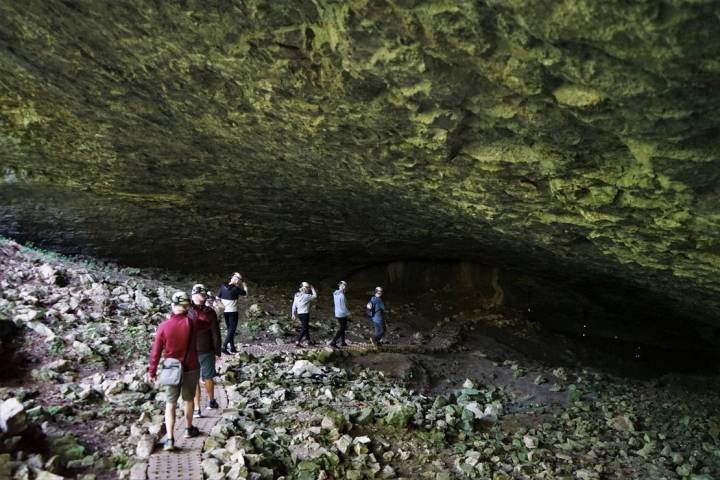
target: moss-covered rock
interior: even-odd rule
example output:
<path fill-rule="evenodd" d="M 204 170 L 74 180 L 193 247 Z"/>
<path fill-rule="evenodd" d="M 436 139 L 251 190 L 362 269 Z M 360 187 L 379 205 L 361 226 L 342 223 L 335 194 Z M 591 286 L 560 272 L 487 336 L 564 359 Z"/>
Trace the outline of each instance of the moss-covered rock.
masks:
<path fill-rule="evenodd" d="M 680 0 L 661 2 L 509 0 L 443 2 L 439 1 L 193 2 L 151 4 L 138 0 L 111 3 L 43 1 L 0 4 L 0 149 L 0 232 L 55 247 L 118 259 L 126 263 L 208 271 L 239 265 L 256 278 L 345 271 L 361 264 L 399 257 L 460 258 L 543 273 L 620 278 L 647 291 L 668 296 L 696 319 L 717 324 L 720 311 L 720 217 L 718 213 L 720 72 L 720 24 L 715 3 Z"/>

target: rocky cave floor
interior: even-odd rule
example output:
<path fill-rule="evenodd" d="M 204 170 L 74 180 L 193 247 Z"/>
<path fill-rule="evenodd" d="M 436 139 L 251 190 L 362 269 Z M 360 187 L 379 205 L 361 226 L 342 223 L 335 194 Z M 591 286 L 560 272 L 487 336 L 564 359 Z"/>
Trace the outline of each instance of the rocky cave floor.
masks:
<path fill-rule="evenodd" d="M 457 311 L 457 307 L 439 304 L 442 294 L 422 300 L 431 307 L 419 309 L 413 302 L 390 301 L 388 347 L 378 352 L 363 346 L 371 331 L 359 295 L 348 337 L 356 348 L 334 351 L 321 345 L 334 331 L 328 291 L 313 312 L 313 332 L 320 348 L 300 351 L 288 345 L 296 329 L 288 314 L 292 290 L 253 284 L 239 336 L 246 345 L 284 345 L 283 351 L 255 356 L 245 353 L 227 359 L 220 375 L 230 402 L 222 420 L 209 434 L 202 460 L 205 476 L 212 479 L 265 478 L 329 479 L 394 478 L 522 478 L 575 479 L 638 478 L 720 479 L 720 375 L 715 364 L 673 369 L 673 361 L 657 364 L 634 351 L 614 351 L 548 332 L 514 312 L 494 310 Z M 131 465 L 148 457 L 161 433 L 162 396 L 143 380 L 149 347 L 157 324 L 167 316 L 168 299 L 177 286 L 186 289 L 198 279 L 67 258 L 2 240 L 0 244 L 0 352 L 5 367 L 0 371 L 0 478 L 30 479 L 39 478 L 128 478 Z"/>

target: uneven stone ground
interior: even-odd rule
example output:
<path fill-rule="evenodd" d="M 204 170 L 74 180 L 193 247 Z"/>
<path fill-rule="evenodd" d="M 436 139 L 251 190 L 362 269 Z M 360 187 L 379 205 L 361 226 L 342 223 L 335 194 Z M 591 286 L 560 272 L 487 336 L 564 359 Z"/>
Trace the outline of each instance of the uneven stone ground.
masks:
<path fill-rule="evenodd" d="M 606 352 L 542 330 L 539 326 L 506 312 L 488 311 L 436 319 L 397 301 L 391 308 L 389 346 L 380 353 L 364 348 L 370 325 L 361 314 L 352 321 L 350 336 L 355 348 L 337 351 L 321 348 L 299 351 L 289 344 L 296 327 L 286 316 L 292 288 L 253 286 L 240 335 L 247 354 L 227 358 L 222 380 L 229 403 L 221 421 L 209 433 L 201 459 L 207 479 L 261 478 L 528 478 L 662 478 L 717 479 L 720 471 L 720 377 L 715 365 L 695 366 L 692 373 L 675 373 L 665 365 L 651 369 L 623 358 L 601 361 Z M 0 242 L 0 317 L 2 354 L 8 365 L 1 372 L 0 413 L 5 421 L 0 439 L 0 478 L 126 478 L 134 464 L 146 461 L 160 435 L 162 397 L 143 381 L 147 354 L 154 329 L 167 313 L 167 297 L 175 287 L 187 288 L 198 279 L 185 278 L 138 271 L 68 259 L 4 241 Z M 316 340 L 329 339 L 333 329 L 329 303 L 321 299 L 313 313 Z M 359 291 L 350 303 L 360 314 L 364 294 Z"/>

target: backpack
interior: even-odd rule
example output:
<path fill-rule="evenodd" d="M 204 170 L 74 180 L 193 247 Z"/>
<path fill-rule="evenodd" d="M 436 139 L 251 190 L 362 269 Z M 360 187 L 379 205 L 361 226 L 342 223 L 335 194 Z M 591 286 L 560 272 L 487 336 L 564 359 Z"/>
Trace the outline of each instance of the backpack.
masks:
<path fill-rule="evenodd" d="M 367 304 L 366 307 L 366 311 L 367 315 L 371 318 L 375 316 L 375 304 L 376 303 L 372 302 L 372 296 L 370 300 Z"/>

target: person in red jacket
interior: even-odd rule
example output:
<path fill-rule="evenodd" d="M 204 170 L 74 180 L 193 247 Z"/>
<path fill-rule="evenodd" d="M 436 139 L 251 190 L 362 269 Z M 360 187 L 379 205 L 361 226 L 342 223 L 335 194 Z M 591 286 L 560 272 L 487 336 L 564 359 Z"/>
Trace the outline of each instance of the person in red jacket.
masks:
<path fill-rule="evenodd" d="M 173 358 L 181 361 L 183 365 L 182 381 L 180 385 L 174 386 L 165 386 L 165 420 L 167 435 L 164 450 L 174 450 L 174 436 L 175 416 L 177 402 L 181 394 L 185 404 L 186 427 L 184 436 L 189 439 L 200 434 L 198 428 L 192 425 L 195 390 L 198 384 L 200 368 L 196 345 L 197 341 L 196 329 L 186 313 L 190 303 L 188 296 L 185 292 L 176 292 L 172 297 L 172 313 L 169 318 L 159 325 L 149 358 L 148 376 L 151 383 L 155 382 L 161 354 L 166 358 Z"/>
<path fill-rule="evenodd" d="M 214 378 L 217 374 L 215 368 L 216 359 L 221 356 L 221 335 L 216 312 L 206 304 L 207 291 L 203 284 L 197 284 L 192 287 L 192 305 L 187 314 L 197 327 L 197 350 L 199 359 L 201 384 L 204 384 L 208 399 L 208 408 L 213 409 L 220 408 L 214 397 Z M 196 393 L 194 416 L 201 417 L 201 387 L 199 383 Z"/>

